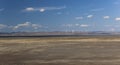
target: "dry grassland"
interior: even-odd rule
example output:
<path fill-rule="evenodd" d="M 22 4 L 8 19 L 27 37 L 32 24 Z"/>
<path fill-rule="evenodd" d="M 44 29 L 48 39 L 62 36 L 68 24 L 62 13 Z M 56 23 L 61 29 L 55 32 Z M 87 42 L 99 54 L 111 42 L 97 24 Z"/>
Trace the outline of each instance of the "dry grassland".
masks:
<path fill-rule="evenodd" d="M 44 38 L 38 37 L 26 38 L 22 37 L 18 37 L 0 38 L 0 65 L 120 65 L 120 37 L 118 36 L 94 36 L 92 37 L 87 36 L 83 37 L 42 37 Z"/>

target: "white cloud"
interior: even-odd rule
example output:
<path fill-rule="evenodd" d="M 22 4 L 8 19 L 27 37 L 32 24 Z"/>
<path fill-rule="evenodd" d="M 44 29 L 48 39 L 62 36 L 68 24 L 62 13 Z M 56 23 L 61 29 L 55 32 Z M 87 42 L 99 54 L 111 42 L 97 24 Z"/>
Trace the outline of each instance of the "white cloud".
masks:
<path fill-rule="evenodd" d="M 111 31 L 114 32 L 115 30 L 115 28 L 111 28 Z"/>
<path fill-rule="evenodd" d="M 75 17 L 76 20 L 82 20 L 84 18 L 82 17 Z"/>
<path fill-rule="evenodd" d="M 30 22 L 26 22 L 22 24 L 16 24 L 18 25 L 14 26 L 13 30 L 14 28 L 14 30 L 22 27 L 28 27 L 32 24 Z"/>
<path fill-rule="evenodd" d="M 37 11 L 42 12 L 48 11 L 57 10 L 65 9 L 66 7 L 67 6 L 64 6 L 60 7 L 42 7 L 38 8 L 30 7 L 24 9 L 24 11 L 29 12 Z"/>
<path fill-rule="evenodd" d="M 17 25 L 12 27 L 14 31 L 15 30 L 21 28 L 29 28 L 38 29 L 42 27 L 42 25 L 37 24 L 33 24 L 30 22 L 24 22 L 26 23 L 18 24 Z"/>
<path fill-rule="evenodd" d="M 88 27 L 90 25 L 85 24 L 81 24 L 80 27 Z"/>
<path fill-rule="evenodd" d="M 38 11 L 43 12 L 46 10 L 43 8 L 42 8 Z"/>
<path fill-rule="evenodd" d="M 65 24 L 62 26 L 69 27 L 88 27 L 90 25 L 84 24 Z"/>
<path fill-rule="evenodd" d="M 115 18 L 116 21 L 120 21 L 120 18 Z"/>
<path fill-rule="evenodd" d="M 107 19 L 111 18 L 109 17 L 111 16 L 105 16 L 102 18 Z"/>
<path fill-rule="evenodd" d="M 73 24 L 63 24 L 63 26 L 68 27 L 73 27 Z"/>
<path fill-rule="evenodd" d="M 81 24 L 75 24 L 75 26 L 79 26 Z"/>
<path fill-rule="evenodd" d="M 94 16 L 92 15 L 88 15 L 87 18 L 92 18 Z"/>
<path fill-rule="evenodd" d="M 43 9 L 50 10 L 60 10 L 66 8 L 66 6 L 61 6 L 63 7 L 42 7 Z M 40 9 L 41 9 L 41 8 L 40 7 Z"/>
<path fill-rule="evenodd" d="M 93 12 L 102 11 L 105 9 L 103 8 L 98 8 L 90 10 Z"/>
<path fill-rule="evenodd" d="M 4 8 L 2 8 L 1 7 L 0 12 L 4 10 Z"/>
<path fill-rule="evenodd" d="M 32 27 L 35 29 L 41 28 L 42 26 L 43 25 L 33 24 L 32 23 Z"/>
<path fill-rule="evenodd" d="M 31 7 L 29 7 L 24 10 L 28 11 L 34 11 L 35 9 Z"/>
<path fill-rule="evenodd" d="M 7 27 L 7 25 L 1 24 L 0 25 L 0 29 L 3 29 Z"/>

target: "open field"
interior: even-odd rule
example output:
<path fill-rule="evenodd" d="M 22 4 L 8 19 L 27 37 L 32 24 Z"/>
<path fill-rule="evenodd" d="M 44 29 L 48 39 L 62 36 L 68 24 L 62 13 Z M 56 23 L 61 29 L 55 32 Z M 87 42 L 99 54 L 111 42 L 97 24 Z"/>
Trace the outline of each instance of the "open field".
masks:
<path fill-rule="evenodd" d="M 0 40 L 0 65 L 120 65 L 120 36 L 83 36 L 79 37 L 4 37 L 6 38 L 1 37 Z"/>

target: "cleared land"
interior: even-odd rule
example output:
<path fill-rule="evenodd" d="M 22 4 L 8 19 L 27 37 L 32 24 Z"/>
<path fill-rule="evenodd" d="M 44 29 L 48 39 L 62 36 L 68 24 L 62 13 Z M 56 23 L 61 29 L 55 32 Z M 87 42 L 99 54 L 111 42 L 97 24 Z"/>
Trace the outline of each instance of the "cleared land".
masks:
<path fill-rule="evenodd" d="M 81 36 L 79 37 L 29 37 L 10 37 L 0 38 L 0 65 L 120 65 L 120 36 Z"/>

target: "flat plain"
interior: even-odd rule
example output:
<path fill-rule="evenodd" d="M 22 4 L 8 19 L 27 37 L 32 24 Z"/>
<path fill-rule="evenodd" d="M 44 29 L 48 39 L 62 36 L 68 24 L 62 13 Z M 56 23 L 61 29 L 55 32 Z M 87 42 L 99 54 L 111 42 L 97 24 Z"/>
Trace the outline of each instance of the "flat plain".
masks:
<path fill-rule="evenodd" d="M 69 37 L 0 37 L 0 65 L 120 65 L 120 36 L 104 36 L 100 35 L 102 36 L 87 36 Z"/>

